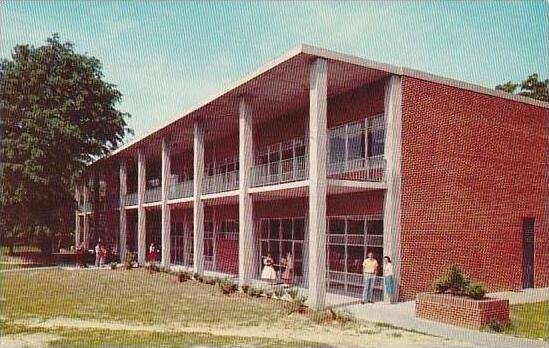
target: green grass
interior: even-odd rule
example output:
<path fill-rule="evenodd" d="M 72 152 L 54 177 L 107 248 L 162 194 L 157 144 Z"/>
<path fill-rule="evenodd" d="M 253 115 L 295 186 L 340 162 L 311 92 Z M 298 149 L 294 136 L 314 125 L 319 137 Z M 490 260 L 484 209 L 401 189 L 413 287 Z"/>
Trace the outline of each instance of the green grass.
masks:
<path fill-rule="evenodd" d="M 539 339 L 540 338 L 546 341 L 549 341 L 549 301 L 525 304 L 512 305 L 510 309 L 510 315 L 511 323 L 504 331 L 505 333 L 517 336 L 535 339 Z"/>
<path fill-rule="evenodd" d="M 98 270 L 70 271 L 58 269 L 51 270 L 3 273 L 2 277 L 4 286 L 3 296 L 9 300 L 2 303 L 2 314 L 9 318 L 42 317 L 40 318 L 65 317 L 94 320 L 109 320 L 138 323 L 150 323 L 161 324 L 175 322 L 184 324 L 211 324 L 256 325 L 277 320 L 285 316 L 284 305 L 275 301 L 247 298 L 244 302 L 241 295 L 221 296 L 216 286 L 193 282 L 178 283 L 175 276 L 162 273 L 148 274 L 143 270 Z"/>

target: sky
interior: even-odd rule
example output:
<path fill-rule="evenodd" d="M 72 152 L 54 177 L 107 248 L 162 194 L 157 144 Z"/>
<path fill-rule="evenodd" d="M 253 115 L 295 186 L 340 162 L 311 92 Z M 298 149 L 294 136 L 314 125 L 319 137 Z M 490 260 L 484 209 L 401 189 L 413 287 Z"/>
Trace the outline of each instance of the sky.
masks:
<path fill-rule="evenodd" d="M 493 88 L 497 84 L 510 80 L 521 81 L 535 71 L 544 79 L 549 77 L 549 2 L 544 0 L 494 1 L 364 1 L 258 2 L 122 1 L 18 1 L 0 0 L 0 58 L 9 58 L 13 47 L 18 44 L 42 45 L 50 34 L 59 33 L 62 40 L 72 41 L 77 51 L 98 57 L 102 63 L 105 80 L 117 85 L 124 97 L 118 108 L 133 115 L 128 123 L 138 137 L 168 121 L 300 44 L 305 43 L 386 63 L 404 66 Z"/>

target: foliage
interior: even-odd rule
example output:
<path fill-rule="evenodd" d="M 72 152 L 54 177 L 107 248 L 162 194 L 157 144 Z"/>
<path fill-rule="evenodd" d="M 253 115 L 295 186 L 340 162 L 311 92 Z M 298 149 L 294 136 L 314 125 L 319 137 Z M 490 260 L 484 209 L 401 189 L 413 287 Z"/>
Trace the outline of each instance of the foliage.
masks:
<path fill-rule="evenodd" d="M 286 292 L 282 287 L 278 287 L 274 290 L 274 294 L 277 298 L 281 299 L 286 293 Z"/>
<path fill-rule="evenodd" d="M 298 295 L 296 295 L 288 305 L 288 310 L 289 314 L 296 313 L 304 313 L 306 310 L 305 301 L 306 303 L 307 298 L 306 296 Z"/>
<path fill-rule="evenodd" d="M 517 89 L 520 85 L 520 92 L 517 94 L 538 100 L 542 101 L 549 102 L 549 79 L 539 80 L 539 75 L 536 73 L 532 73 L 534 74 L 529 75 L 527 79 L 523 81 L 520 84 L 509 81 L 503 84 L 495 86 L 497 90 L 499 90 L 510 93 L 515 93 Z"/>
<path fill-rule="evenodd" d="M 127 270 L 131 270 L 133 267 L 137 259 L 137 255 L 135 253 L 128 251 L 125 256 L 124 262 L 124 266 Z"/>
<path fill-rule="evenodd" d="M 466 291 L 466 295 L 471 298 L 476 300 L 480 300 L 484 298 L 486 294 L 486 290 L 482 283 L 476 282 L 471 282 L 468 287 Z"/>
<path fill-rule="evenodd" d="M 507 325 L 499 320 L 495 319 L 491 321 L 490 321 L 488 325 L 488 327 L 491 331 L 498 332 L 503 332 L 507 326 Z"/>
<path fill-rule="evenodd" d="M 287 290 L 287 293 L 293 301 L 294 300 L 298 297 L 299 292 L 298 289 L 294 288 Z"/>
<path fill-rule="evenodd" d="M 237 285 L 229 279 L 224 279 L 216 283 L 219 285 L 218 286 L 223 294 L 226 295 L 233 293 L 238 289 Z"/>
<path fill-rule="evenodd" d="M 116 262 L 112 262 L 110 263 L 110 267 L 112 270 L 116 270 L 117 268 L 117 264 Z"/>
<path fill-rule="evenodd" d="M 12 50 L 11 59 L 0 59 L 0 183 L 0 224 L 2 243 L 7 244 L 22 240 L 40 245 L 43 252 L 51 252 L 55 240 L 69 239 L 74 223 L 75 200 L 73 190 L 85 166 L 97 157 L 105 155 L 121 144 L 124 135 L 130 132 L 125 120 L 129 115 L 115 109 L 122 96 L 115 85 L 103 81 L 102 66 L 97 58 L 75 52 L 73 43 L 61 41 L 56 33 L 43 46 L 18 45 Z"/>
<path fill-rule="evenodd" d="M 478 282 L 472 282 L 468 276 L 464 275 L 461 269 L 457 265 L 453 265 L 446 275 L 436 280 L 434 283 L 435 292 L 440 293 L 449 293 L 455 296 L 466 296 L 476 300 L 483 299 L 486 293 L 484 286 Z"/>
<path fill-rule="evenodd" d="M 241 288 L 242 292 L 246 294 L 247 294 L 250 287 L 249 285 L 243 285 Z"/>
<path fill-rule="evenodd" d="M 185 282 L 191 279 L 191 274 L 189 272 L 185 271 L 181 271 L 177 273 L 177 277 L 179 282 Z"/>

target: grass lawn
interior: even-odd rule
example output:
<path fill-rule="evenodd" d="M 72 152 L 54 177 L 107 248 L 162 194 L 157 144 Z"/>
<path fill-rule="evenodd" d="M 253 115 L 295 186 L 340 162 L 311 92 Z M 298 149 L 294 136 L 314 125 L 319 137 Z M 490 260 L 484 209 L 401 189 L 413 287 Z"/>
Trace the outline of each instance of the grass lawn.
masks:
<path fill-rule="evenodd" d="M 510 311 L 511 325 L 505 329 L 505 333 L 517 336 L 535 339 L 541 338 L 546 341 L 549 341 L 549 301 L 543 302 L 513 305 L 512 304 Z"/>
<path fill-rule="evenodd" d="M 2 287 L 0 295 L 0 326 L 3 338 L 17 340 L 24 335 L 25 342 L 32 341 L 35 345 L 68 346 L 147 346 L 228 345 L 236 345 L 270 347 L 287 346 L 291 347 L 332 346 L 358 346 L 368 342 L 370 346 L 390 345 L 395 346 L 420 345 L 424 347 L 453 346 L 448 342 L 439 338 L 401 330 L 397 328 L 379 327 L 374 324 L 327 319 L 317 312 L 289 314 L 290 302 L 264 298 L 253 298 L 241 293 L 222 295 L 217 286 L 190 281 L 179 283 L 175 276 L 163 273 L 148 274 L 144 269 L 124 270 L 87 270 L 49 269 L 0 273 Z"/>

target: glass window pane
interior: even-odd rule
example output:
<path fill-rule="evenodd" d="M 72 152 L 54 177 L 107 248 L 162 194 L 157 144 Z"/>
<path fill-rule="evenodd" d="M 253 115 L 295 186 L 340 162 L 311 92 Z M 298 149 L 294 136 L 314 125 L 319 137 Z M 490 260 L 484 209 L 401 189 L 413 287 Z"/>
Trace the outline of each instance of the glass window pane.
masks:
<path fill-rule="evenodd" d="M 294 219 L 294 234 L 293 239 L 296 240 L 304 240 L 304 228 L 305 230 L 304 223 L 304 219 Z"/>
<path fill-rule="evenodd" d="M 329 142 L 330 142 L 329 154 L 330 156 L 330 163 L 342 162 L 345 158 L 345 142 L 344 135 L 332 135 L 334 136 L 330 136 Z"/>
<path fill-rule="evenodd" d="M 329 255 L 328 260 L 328 266 L 330 271 L 335 271 L 344 272 L 345 268 L 345 246 L 341 245 L 328 245 L 328 252 Z"/>
<path fill-rule="evenodd" d="M 369 220 L 367 223 L 367 234 L 370 235 L 383 235 L 383 220 Z"/>
<path fill-rule="evenodd" d="M 274 239 L 280 239 L 280 221 L 277 219 L 272 219 L 274 220 L 270 220 L 270 229 L 269 238 Z"/>
<path fill-rule="evenodd" d="M 334 218 L 335 219 L 330 219 L 329 224 L 329 234 L 345 234 L 345 221 L 344 219 L 340 219 Z"/>
<path fill-rule="evenodd" d="M 349 219 L 347 223 L 347 234 L 354 235 L 363 235 L 364 233 L 364 220 L 356 219 Z"/>
<path fill-rule="evenodd" d="M 362 263 L 364 260 L 364 246 L 348 246 L 347 249 L 348 254 L 347 255 L 347 273 L 362 273 Z"/>
<path fill-rule="evenodd" d="M 292 220 L 290 219 L 285 219 L 283 220 L 282 221 L 282 239 L 291 240 L 292 238 Z"/>
<path fill-rule="evenodd" d="M 269 228 L 269 221 L 267 220 L 262 220 L 261 223 L 261 238 L 266 239 L 270 236 L 268 234 Z"/>
<path fill-rule="evenodd" d="M 349 135 L 348 142 L 348 158 L 349 160 L 356 159 L 364 158 L 365 156 L 364 137 L 362 133 L 356 133 L 358 134 Z"/>

